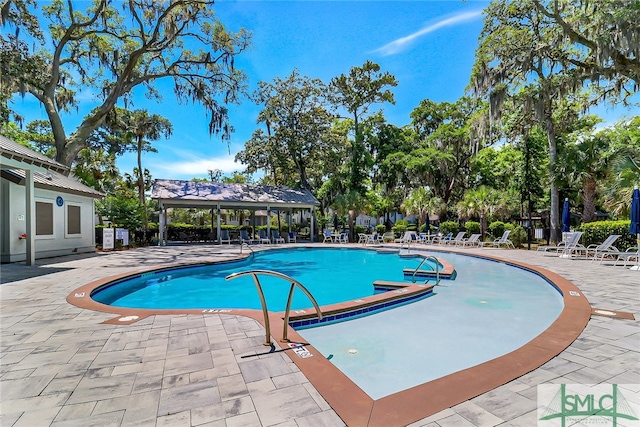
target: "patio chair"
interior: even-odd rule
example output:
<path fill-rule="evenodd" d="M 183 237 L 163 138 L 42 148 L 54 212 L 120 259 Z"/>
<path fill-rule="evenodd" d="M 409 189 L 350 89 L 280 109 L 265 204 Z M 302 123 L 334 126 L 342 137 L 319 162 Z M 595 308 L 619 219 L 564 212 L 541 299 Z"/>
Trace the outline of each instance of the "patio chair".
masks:
<path fill-rule="evenodd" d="M 478 233 L 479 234 L 473 234 L 467 239 L 463 239 L 461 243 L 460 241 L 460 246 L 464 247 L 469 246 L 481 246 L 481 242 L 482 243 L 479 239 L 482 235 Z"/>
<path fill-rule="evenodd" d="M 220 239 L 220 243 L 224 243 L 231 244 L 231 239 L 229 234 L 229 230 L 223 229 L 221 230 Z"/>
<path fill-rule="evenodd" d="M 501 238 L 495 240 L 491 242 L 482 242 L 481 247 L 483 247 L 486 245 L 494 246 L 499 248 L 503 245 L 515 249 L 515 247 L 512 241 L 508 239 L 509 233 L 510 235 L 511 230 L 505 230 Z"/>
<path fill-rule="evenodd" d="M 591 252 L 593 255 L 592 262 L 600 256 L 601 256 L 606 252 L 621 252 L 612 244 L 622 235 L 610 235 L 604 242 L 598 245 L 594 244 L 588 245 L 586 248 L 586 255 L 588 258 Z"/>
<path fill-rule="evenodd" d="M 437 235 L 433 238 L 432 243 L 435 244 L 446 244 L 447 241 L 452 239 L 453 235 L 453 233 L 451 232 L 444 236 L 440 234 Z"/>
<path fill-rule="evenodd" d="M 241 229 L 240 232 L 239 240 L 241 244 L 244 243 L 251 244 L 255 241 L 254 240 L 250 238 L 246 229 Z"/>
<path fill-rule="evenodd" d="M 379 245 L 385 242 L 384 241 L 381 235 L 377 233 L 372 233 L 374 234 L 369 234 L 367 238 L 367 243 L 371 243 L 373 245 Z"/>
<path fill-rule="evenodd" d="M 296 232 L 289 232 L 288 235 L 288 243 L 297 243 L 297 236 Z"/>
<path fill-rule="evenodd" d="M 263 244 L 263 243 L 268 244 L 272 243 L 271 242 L 271 241 L 267 235 L 266 231 L 264 230 L 259 230 L 259 236 L 258 243 Z"/>
<path fill-rule="evenodd" d="M 333 241 L 333 232 L 330 230 L 327 229 L 323 230 L 323 239 L 324 237 L 323 243 L 327 242 L 332 243 Z"/>
<path fill-rule="evenodd" d="M 277 230 L 271 230 L 272 238 L 272 242 L 275 244 L 281 243 L 285 243 L 285 239 L 281 236 L 279 231 Z"/>
<path fill-rule="evenodd" d="M 335 238 L 335 242 L 340 243 L 349 243 L 349 233 L 347 232 L 342 232 L 336 237 Z"/>
<path fill-rule="evenodd" d="M 412 231 L 405 231 L 404 235 L 401 237 L 394 240 L 395 243 L 406 243 L 411 241 L 411 235 L 416 233 Z"/>
<path fill-rule="evenodd" d="M 465 235 L 466 235 L 466 232 L 462 231 L 455 236 L 455 238 L 448 240 L 444 242 L 445 244 L 449 245 L 449 244 L 457 246 L 462 243 L 463 240 Z"/>

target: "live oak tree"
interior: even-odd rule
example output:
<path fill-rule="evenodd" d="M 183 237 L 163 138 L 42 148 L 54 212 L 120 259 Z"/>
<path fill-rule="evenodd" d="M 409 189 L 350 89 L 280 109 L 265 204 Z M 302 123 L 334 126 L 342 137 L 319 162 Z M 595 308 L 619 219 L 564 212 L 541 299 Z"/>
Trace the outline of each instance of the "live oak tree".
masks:
<path fill-rule="evenodd" d="M 536 10 L 556 26 L 560 30 L 551 32 L 549 43 L 553 46 L 562 47 L 558 60 L 575 69 L 575 83 L 580 85 L 583 81 L 588 80 L 598 84 L 597 96 L 626 99 L 640 88 L 640 9 L 637 2 L 626 0 L 588 1 L 562 0 L 533 0 Z"/>
<path fill-rule="evenodd" d="M 499 119 L 502 103 L 506 95 L 527 87 L 530 96 L 524 105 L 536 116 L 546 132 L 549 146 L 551 214 L 551 239 L 557 241 L 560 235 L 559 192 L 552 172 L 557 159 L 557 124 L 553 119 L 554 102 L 585 89 L 588 83 L 593 94 L 592 102 L 607 96 L 617 99 L 625 99 L 636 91 L 638 86 L 638 57 L 640 30 L 637 24 L 640 11 L 629 2 L 622 0 L 599 2 L 560 0 L 495 0 L 485 10 L 485 22 L 476 55 L 472 78 L 472 84 L 475 95 L 489 98 L 494 119 Z"/>
<path fill-rule="evenodd" d="M 265 125 L 265 130 L 259 129 L 254 132 L 251 139 L 245 143 L 245 148 L 235 158 L 247 165 L 247 172 L 252 173 L 260 169 L 267 170 L 271 176 L 273 183 L 298 186 L 315 192 L 321 187 L 325 171 L 336 167 L 337 161 L 336 154 L 345 139 L 333 128 L 335 116 L 327 109 L 326 88 L 321 81 L 300 75 L 295 69 L 286 79 L 276 78 L 272 83 L 260 81 L 258 90 L 254 96 L 257 102 L 264 106 L 257 120 Z"/>
<path fill-rule="evenodd" d="M 49 119 L 56 146 L 56 160 L 70 166 L 80 150 L 88 146 L 90 136 L 104 121 L 117 104 L 131 105 L 138 90 L 143 91 L 148 98 L 160 100 L 163 92 L 157 87 L 162 79 L 172 82 L 173 94 L 179 102 L 192 102 L 202 105 L 208 115 L 209 133 L 221 133 L 223 139 L 228 138 L 232 129 L 229 123 L 226 104 L 237 101 L 245 80 L 245 74 L 234 67 L 235 57 L 249 46 L 250 34 L 243 29 L 233 34 L 215 17 L 212 0 L 176 0 L 172 1 L 132 0 L 118 2 L 95 0 L 90 3 L 56 0 L 36 11 L 39 3 L 33 0 L 13 0 L 5 2 L 0 12 L 1 24 L 14 30 L 0 33 L 0 101 L 3 105 L 2 121 L 7 119 L 11 95 L 33 95 L 41 104 Z M 62 116 L 88 101 L 79 93 L 87 90 L 91 92 L 97 104 L 74 130 L 66 130 Z M 77 6 L 89 4 L 86 10 L 79 10 Z"/>

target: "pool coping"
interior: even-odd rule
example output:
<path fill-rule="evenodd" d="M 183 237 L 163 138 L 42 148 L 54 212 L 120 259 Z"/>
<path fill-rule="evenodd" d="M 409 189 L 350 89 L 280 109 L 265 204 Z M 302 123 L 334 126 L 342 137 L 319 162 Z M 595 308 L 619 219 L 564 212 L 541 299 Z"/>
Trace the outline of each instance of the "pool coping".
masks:
<path fill-rule="evenodd" d="M 521 376 L 539 367 L 559 354 L 577 338 L 586 326 L 592 314 L 592 307 L 577 286 L 561 276 L 548 270 L 517 261 L 508 260 L 492 255 L 464 254 L 522 268 L 538 274 L 551 283 L 563 296 L 564 308 L 558 317 L 545 331 L 523 346 L 502 356 L 429 382 L 375 400 L 371 398 L 292 328 L 287 328 L 290 341 L 304 346 L 303 352 L 299 352 L 300 348 L 289 353 L 292 360 L 348 426 L 375 426 L 406 425 L 482 394 Z M 160 266 L 124 273 L 95 281 L 78 288 L 67 297 L 68 303 L 83 308 L 117 314 L 115 318 L 103 323 L 128 324 L 152 315 L 183 314 L 232 314 L 253 318 L 264 326 L 264 319 L 260 310 L 232 309 L 165 310 L 131 309 L 107 306 L 93 301 L 89 296 L 92 289 L 124 277 L 165 268 L 177 268 L 194 264 L 185 263 Z M 284 323 L 283 312 L 269 312 L 271 334 L 281 349 L 291 350 L 289 343 L 281 342 Z M 428 252 L 454 252 L 429 248 Z M 234 257 L 233 260 L 244 259 L 248 256 Z M 215 264 L 199 262 L 195 265 Z M 317 357 L 305 357 L 310 354 Z"/>

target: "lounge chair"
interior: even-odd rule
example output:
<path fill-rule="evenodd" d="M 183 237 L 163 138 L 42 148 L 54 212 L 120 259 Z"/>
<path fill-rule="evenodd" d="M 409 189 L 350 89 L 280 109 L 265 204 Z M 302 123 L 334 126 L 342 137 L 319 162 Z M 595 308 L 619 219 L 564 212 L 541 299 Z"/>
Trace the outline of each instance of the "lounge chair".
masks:
<path fill-rule="evenodd" d="M 256 241 L 255 240 L 251 239 L 248 234 L 247 230 L 243 229 L 240 230 L 240 235 L 239 240 L 241 244 L 244 243 L 251 244 Z"/>
<path fill-rule="evenodd" d="M 296 232 L 289 232 L 288 235 L 288 243 L 297 243 L 297 236 Z"/>
<path fill-rule="evenodd" d="M 445 244 L 449 245 L 449 244 L 457 246 L 462 243 L 466 234 L 466 232 L 462 231 L 463 232 L 459 232 L 455 237 L 455 238 L 448 240 L 444 242 Z"/>
<path fill-rule="evenodd" d="M 568 258 L 575 254 L 586 253 L 586 247 L 580 244 L 579 241 L 583 233 L 584 232 L 574 232 L 566 242 L 559 257 Z"/>
<path fill-rule="evenodd" d="M 604 253 L 610 253 L 621 252 L 612 244 L 622 235 L 610 235 L 604 242 L 598 245 L 594 244 L 588 245 L 586 248 L 586 255 L 588 258 L 591 252 L 593 255 L 592 262 L 600 256 L 600 257 L 604 256 Z"/>
<path fill-rule="evenodd" d="M 271 230 L 272 236 L 272 242 L 275 244 L 281 243 L 285 243 L 285 239 L 281 236 L 279 231 L 277 230 Z"/>
<path fill-rule="evenodd" d="M 631 261 L 640 262 L 638 259 L 639 253 L 637 247 L 630 247 L 626 251 L 608 252 L 601 252 L 599 255 L 600 265 L 604 260 L 609 258 L 614 261 L 614 266 L 618 264 L 619 261 L 624 261 L 624 266 L 627 266 L 627 263 Z"/>
<path fill-rule="evenodd" d="M 222 229 L 221 231 L 220 238 L 220 242 L 221 244 L 226 242 L 227 244 L 231 244 L 231 240 L 230 238 L 229 231 L 225 229 Z"/>
<path fill-rule="evenodd" d="M 511 230 L 505 230 L 501 238 L 495 240 L 491 242 L 482 242 L 480 247 L 484 247 L 485 245 L 494 246 L 499 248 L 503 245 L 515 249 L 515 247 L 512 241 L 508 239 L 509 233 L 510 235 Z"/>
<path fill-rule="evenodd" d="M 272 243 L 271 242 L 271 241 L 267 235 L 266 231 L 264 230 L 259 230 L 259 236 L 258 243 L 263 244 L 263 243 L 268 244 Z"/>
<path fill-rule="evenodd" d="M 415 234 L 415 232 L 411 231 L 405 231 L 404 235 L 401 237 L 394 240 L 395 243 L 405 243 L 410 242 L 412 238 L 411 237 L 412 234 Z"/>
<path fill-rule="evenodd" d="M 574 233 L 572 232 L 565 232 L 567 233 L 562 233 L 563 237 L 563 240 L 556 245 L 554 246 L 540 246 L 537 248 L 537 252 L 553 252 L 555 253 L 563 251 L 568 241 L 570 241 Z"/>
<path fill-rule="evenodd" d="M 440 234 L 435 236 L 432 241 L 433 244 L 446 244 L 446 242 L 452 239 L 453 235 L 452 231 L 445 236 L 440 235 Z"/>
<path fill-rule="evenodd" d="M 460 241 L 460 246 L 464 247 L 469 246 L 481 246 L 481 242 L 482 243 L 479 239 L 481 236 L 481 234 L 473 234 L 467 239 L 463 239 L 461 243 Z"/>

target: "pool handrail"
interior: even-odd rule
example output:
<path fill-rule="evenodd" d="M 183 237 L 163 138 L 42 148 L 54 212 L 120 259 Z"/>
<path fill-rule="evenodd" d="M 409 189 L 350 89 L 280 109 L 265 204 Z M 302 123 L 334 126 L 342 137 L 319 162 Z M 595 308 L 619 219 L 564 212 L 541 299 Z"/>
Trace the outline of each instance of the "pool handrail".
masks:
<path fill-rule="evenodd" d="M 422 255 L 423 259 L 422 260 L 414 271 L 412 275 L 412 282 L 415 283 L 416 281 L 415 277 L 420 268 L 424 263 L 424 262 L 428 260 L 432 260 L 435 262 L 436 284 L 437 285 L 439 285 L 440 280 L 439 275 L 439 263 L 436 257 L 432 255 L 425 255 L 427 256 Z"/>
<path fill-rule="evenodd" d="M 252 276 L 260 297 L 265 322 L 266 336 L 264 345 L 269 346 L 272 344 L 271 339 L 270 324 L 267 305 L 261 285 L 258 276 L 260 274 L 277 277 L 291 282 L 291 286 L 289 292 L 285 312 L 283 333 L 281 342 L 289 342 L 288 335 L 289 317 L 293 294 L 296 286 L 300 288 L 306 295 L 312 303 L 318 316 L 318 320 L 322 319 L 322 313 L 315 299 L 307 289 L 301 283 L 287 275 L 275 271 L 265 270 L 251 270 L 249 271 L 237 272 L 225 277 L 225 280 L 230 280 L 248 275 Z"/>
<path fill-rule="evenodd" d="M 241 255 L 243 253 L 243 249 L 245 245 L 250 249 L 251 253 L 251 255 L 255 257 L 255 252 L 251 246 L 251 245 L 243 241 L 242 241 L 240 245 L 240 251 Z"/>

